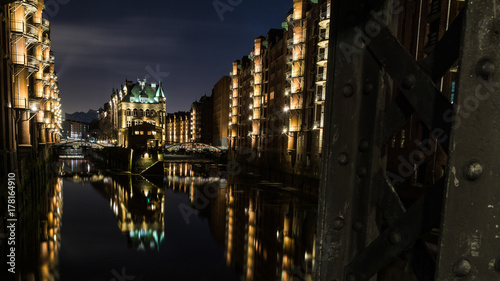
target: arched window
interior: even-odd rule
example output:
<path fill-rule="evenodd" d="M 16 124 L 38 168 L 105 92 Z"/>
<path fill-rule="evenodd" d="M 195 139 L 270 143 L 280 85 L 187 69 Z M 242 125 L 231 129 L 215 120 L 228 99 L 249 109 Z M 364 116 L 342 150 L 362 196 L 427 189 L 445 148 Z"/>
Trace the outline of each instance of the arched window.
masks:
<path fill-rule="evenodd" d="M 133 112 L 133 116 L 136 117 L 137 117 L 138 113 L 137 109 L 134 109 Z"/>
<path fill-rule="evenodd" d="M 142 117 L 144 112 L 143 111 L 141 108 L 139 112 L 139 117 Z"/>
<path fill-rule="evenodd" d="M 131 113 L 130 109 L 127 109 L 126 112 L 126 116 L 130 116 L 131 114 Z"/>
<path fill-rule="evenodd" d="M 149 117 L 150 116 L 150 112 L 148 108 L 146 111 L 146 117 Z"/>
<path fill-rule="evenodd" d="M 156 117 L 156 113 L 155 110 L 151 110 L 150 115 L 152 117 Z"/>

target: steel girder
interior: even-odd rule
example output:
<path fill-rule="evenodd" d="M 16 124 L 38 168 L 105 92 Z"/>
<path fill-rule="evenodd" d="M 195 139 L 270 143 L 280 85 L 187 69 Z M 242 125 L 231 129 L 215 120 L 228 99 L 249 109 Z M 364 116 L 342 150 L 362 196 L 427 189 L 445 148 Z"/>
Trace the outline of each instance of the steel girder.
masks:
<path fill-rule="evenodd" d="M 328 69 L 326 115 L 323 159 L 320 184 L 318 230 L 315 272 L 315 280 L 500 280 L 500 189 L 494 185 L 500 181 L 497 132 L 500 113 L 497 109 L 500 84 L 500 74 L 495 69 L 500 60 L 500 0 L 470 1 L 432 51 L 422 63 L 417 63 L 405 50 L 391 32 L 396 25 L 398 10 L 397 1 L 354 1 L 332 1 L 333 16 Z M 403 176 L 386 172 L 387 143 L 413 113 L 417 114 L 432 137 L 448 154 L 447 173 L 406 210 L 391 183 Z M 455 107 L 444 97 L 434 83 L 459 59 L 458 89 Z M 412 266 L 400 279 L 377 274 L 401 256 L 410 262 Z M 436 245 L 437 258 L 430 257 L 426 243 L 420 238 L 433 229 L 439 231 L 439 241 Z M 399 90 L 399 95 L 388 104 L 394 86 Z M 404 157 L 415 158 L 412 152 Z"/>

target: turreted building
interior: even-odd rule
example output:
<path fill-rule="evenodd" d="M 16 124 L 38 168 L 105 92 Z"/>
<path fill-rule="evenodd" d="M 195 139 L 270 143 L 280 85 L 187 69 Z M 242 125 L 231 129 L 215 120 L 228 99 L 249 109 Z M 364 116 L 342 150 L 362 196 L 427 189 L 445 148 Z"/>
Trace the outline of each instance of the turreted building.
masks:
<path fill-rule="evenodd" d="M 136 84 L 131 81 L 126 81 L 125 85 L 118 89 L 113 91 L 110 102 L 110 112 L 109 117 L 118 136 L 117 143 L 119 146 L 136 148 L 153 148 L 163 146 L 165 142 L 165 124 L 165 106 L 166 98 L 161 83 L 146 83 L 146 80 L 138 80 Z"/>

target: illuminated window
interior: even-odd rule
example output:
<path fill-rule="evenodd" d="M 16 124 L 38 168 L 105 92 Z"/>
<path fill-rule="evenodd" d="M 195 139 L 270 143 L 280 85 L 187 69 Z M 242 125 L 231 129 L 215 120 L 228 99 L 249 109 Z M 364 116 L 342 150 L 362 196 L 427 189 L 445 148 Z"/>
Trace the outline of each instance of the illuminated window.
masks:
<path fill-rule="evenodd" d="M 148 135 L 152 135 L 152 131 L 148 131 Z"/>
<path fill-rule="evenodd" d="M 134 133 L 135 135 L 139 135 L 140 134 L 139 131 L 135 131 Z"/>
<path fill-rule="evenodd" d="M 127 125 L 125 126 L 130 127 L 131 125 L 131 121 L 127 121 Z"/>
<path fill-rule="evenodd" d="M 127 109 L 126 112 L 126 116 L 130 116 L 131 114 L 131 113 L 130 109 Z"/>
<path fill-rule="evenodd" d="M 140 131 L 140 135 L 144 135 L 144 131 Z"/>

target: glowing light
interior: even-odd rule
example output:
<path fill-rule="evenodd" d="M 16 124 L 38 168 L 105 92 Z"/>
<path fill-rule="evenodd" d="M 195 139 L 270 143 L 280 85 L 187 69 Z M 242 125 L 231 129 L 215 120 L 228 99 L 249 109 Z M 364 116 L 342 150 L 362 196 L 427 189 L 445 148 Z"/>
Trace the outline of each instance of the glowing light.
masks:
<path fill-rule="evenodd" d="M 289 107 L 287 106 L 284 107 L 284 112 L 288 112 L 289 111 Z"/>

